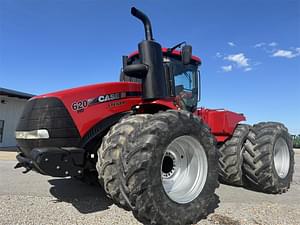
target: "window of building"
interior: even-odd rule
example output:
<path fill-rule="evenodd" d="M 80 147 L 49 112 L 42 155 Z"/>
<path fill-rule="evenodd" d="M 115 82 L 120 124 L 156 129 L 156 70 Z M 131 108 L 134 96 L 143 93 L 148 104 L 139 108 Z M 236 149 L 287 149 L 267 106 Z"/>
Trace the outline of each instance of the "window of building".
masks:
<path fill-rule="evenodd" d="M 4 120 L 0 120 L 0 143 L 2 143 L 3 136 L 4 126 Z"/>

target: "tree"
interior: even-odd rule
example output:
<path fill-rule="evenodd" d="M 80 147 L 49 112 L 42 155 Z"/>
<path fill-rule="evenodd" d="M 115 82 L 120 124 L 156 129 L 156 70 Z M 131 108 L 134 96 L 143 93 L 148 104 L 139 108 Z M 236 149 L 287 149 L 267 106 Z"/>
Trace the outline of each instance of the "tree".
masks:
<path fill-rule="evenodd" d="M 298 135 L 292 135 L 293 141 L 293 147 L 296 148 L 300 148 L 300 134 Z"/>

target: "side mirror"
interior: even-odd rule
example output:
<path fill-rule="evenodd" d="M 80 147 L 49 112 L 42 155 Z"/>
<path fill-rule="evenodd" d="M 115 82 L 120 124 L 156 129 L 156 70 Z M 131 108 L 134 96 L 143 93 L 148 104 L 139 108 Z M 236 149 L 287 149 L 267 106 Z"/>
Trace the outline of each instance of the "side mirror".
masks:
<path fill-rule="evenodd" d="M 190 45 L 186 45 L 182 47 L 182 53 L 181 51 L 182 57 L 182 61 L 184 65 L 186 65 L 190 63 L 192 58 L 192 46 Z"/>
<path fill-rule="evenodd" d="M 147 66 L 143 64 L 133 64 L 131 65 L 127 65 L 123 70 L 124 74 L 126 74 L 128 76 L 138 78 L 142 78 L 146 76 L 148 72 L 148 66 Z"/>

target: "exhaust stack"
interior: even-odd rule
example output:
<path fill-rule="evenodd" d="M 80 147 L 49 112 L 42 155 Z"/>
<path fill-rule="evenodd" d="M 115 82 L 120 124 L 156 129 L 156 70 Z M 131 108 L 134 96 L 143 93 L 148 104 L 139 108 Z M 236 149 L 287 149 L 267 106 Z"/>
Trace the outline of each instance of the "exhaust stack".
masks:
<path fill-rule="evenodd" d="M 132 7 L 131 10 L 131 14 L 136 17 L 142 21 L 144 25 L 145 33 L 146 40 L 153 40 L 152 29 L 151 23 L 149 19 L 145 14 L 134 7 Z"/>
<path fill-rule="evenodd" d="M 165 78 L 163 63 L 163 57 L 161 45 L 153 40 L 152 30 L 151 23 L 148 17 L 142 12 L 134 7 L 131 7 L 131 14 L 142 21 L 144 25 L 145 32 L 145 36 L 146 40 L 143 41 L 138 44 L 139 53 L 141 64 L 137 65 L 130 65 L 124 68 L 124 72 L 130 71 L 130 76 L 137 77 L 142 79 L 142 98 L 145 100 L 163 99 L 167 97 L 167 82 Z"/>

